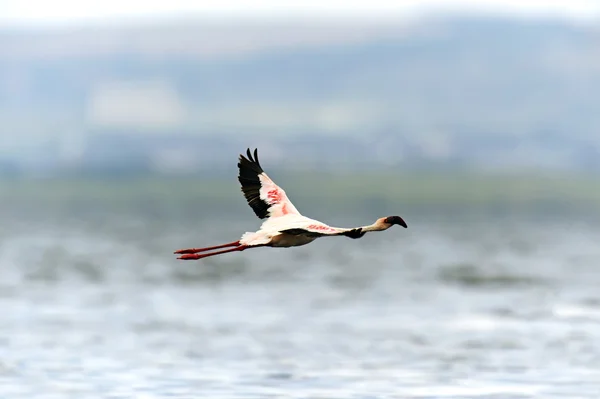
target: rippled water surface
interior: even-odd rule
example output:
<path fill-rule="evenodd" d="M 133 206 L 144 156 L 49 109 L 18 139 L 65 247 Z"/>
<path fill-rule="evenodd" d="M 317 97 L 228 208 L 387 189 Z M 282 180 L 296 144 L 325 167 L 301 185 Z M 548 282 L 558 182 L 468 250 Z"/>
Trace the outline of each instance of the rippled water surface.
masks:
<path fill-rule="evenodd" d="M 448 223 L 406 215 L 411 228 L 369 235 L 358 241 L 341 238 L 324 239 L 302 248 L 250 250 L 201 261 L 175 261 L 173 249 L 227 242 L 259 225 L 249 212 L 235 221 L 178 221 L 149 217 L 120 216 L 66 219 L 8 218 L 0 228 L 0 397 L 12 398 L 398 398 L 597 398 L 600 388 L 600 229 L 592 223 L 556 219 L 540 222 L 489 217 L 476 222 Z"/>

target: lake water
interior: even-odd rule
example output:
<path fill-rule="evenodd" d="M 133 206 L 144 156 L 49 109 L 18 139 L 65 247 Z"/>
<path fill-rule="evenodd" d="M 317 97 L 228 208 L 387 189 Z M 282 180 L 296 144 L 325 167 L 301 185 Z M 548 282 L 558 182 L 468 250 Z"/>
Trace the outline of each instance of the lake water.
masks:
<path fill-rule="evenodd" d="M 404 213 L 410 229 L 396 228 L 355 240 L 344 238 L 323 239 L 302 248 L 286 249 L 262 248 L 199 261 L 177 261 L 172 253 L 175 249 L 229 242 L 260 225 L 249 209 L 238 218 L 219 222 L 217 215 L 201 220 L 110 213 L 66 218 L 8 214 L 0 227 L 0 397 L 12 398 L 415 398 L 598 398 L 600 387 L 600 228 L 584 219 L 554 217 L 546 221 L 488 216 L 461 223 Z M 338 216 L 336 225 L 351 225 Z M 373 222 L 356 215 L 352 221 Z"/>

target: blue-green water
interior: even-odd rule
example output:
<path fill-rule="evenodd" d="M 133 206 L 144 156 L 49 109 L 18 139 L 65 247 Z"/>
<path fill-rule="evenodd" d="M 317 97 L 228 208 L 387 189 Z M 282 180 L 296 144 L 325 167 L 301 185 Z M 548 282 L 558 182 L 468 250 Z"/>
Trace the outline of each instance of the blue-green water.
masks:
<path fill-rule="evenodd" d="M 305 247 L 290 249 L 256 249 L 201 261 L 176 262 L 173 249 L 227 242 L 260 225 L 249 208 L 222 221 L 217 213 L 198 220 L 183 217 L 171 218 L 152 212 L 79 213 L 69 218 L 43 214 L 43 208 L 35 215 L 6 212 L 0 231 L 0 396 L 8 398 L 562 398 L 598 398 L 600 384 L 600 228 L 586 220 L 555 216 L 543 220 L 481 215 L 461 222 L 399 211 L 409 224 L 409 230 L 397 228 L 355 240 L 340 238 L 323 239 Z M 371 217 L 337 215 L 326 221 L 339 225 L 372 222 Z"/>

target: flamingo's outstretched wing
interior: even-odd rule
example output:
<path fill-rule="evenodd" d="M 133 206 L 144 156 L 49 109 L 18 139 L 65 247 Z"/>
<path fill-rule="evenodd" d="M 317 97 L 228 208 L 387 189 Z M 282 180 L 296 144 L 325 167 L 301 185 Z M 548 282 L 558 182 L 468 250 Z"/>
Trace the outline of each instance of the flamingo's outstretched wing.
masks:
<path fill-rule="evenodd" d="M 259 163 L 256 148 L 253 155 L 247 148 L 246 158 L 241 154 L 238 162 L 239 174 L 238 179 L 241 185 L 241 189 L 248 203 L 258 217 L 262 219 L 269 217 L 278 217 L 290 214 L 301 215 L 288 198 L 284 190 L 275 184 L 265 173 Z"/>

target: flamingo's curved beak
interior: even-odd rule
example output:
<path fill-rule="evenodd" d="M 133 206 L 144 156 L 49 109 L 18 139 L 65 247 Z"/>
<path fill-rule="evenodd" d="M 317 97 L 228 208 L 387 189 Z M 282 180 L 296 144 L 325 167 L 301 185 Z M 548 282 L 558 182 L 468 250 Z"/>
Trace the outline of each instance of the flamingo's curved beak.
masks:
<path fill-rule="evenodd" d="M 408 227 L 405 221 L 399 216 L 390 216 L 385 219 L 385 223 L 391 224 L 394 225 L 399 225 L 405 228 L 407 228 Z"/>

